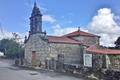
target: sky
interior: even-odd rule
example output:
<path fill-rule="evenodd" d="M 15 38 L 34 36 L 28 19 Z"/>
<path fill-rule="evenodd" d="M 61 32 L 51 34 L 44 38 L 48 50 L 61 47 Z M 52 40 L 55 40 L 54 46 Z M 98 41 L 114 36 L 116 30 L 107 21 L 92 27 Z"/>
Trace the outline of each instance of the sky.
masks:
<path fill-rule="evenodd" d="M 45 31 L 50 35 L 61 35 L 66 34 L 70 32 L 74 31 L 78 29 L 78 27 L 81 27 L 81 30 L 93 33 L 98 35 L 101 36 L 100 43 L 101 41 L 101 45 L 109 46 L 113 46 L 116 39 L 120 34 L 119 35 L 120 25 L 120 4 L 120 0 L 0 0 L 0 23 L 2 31 L 0 35 L 3 37 L 0 38 L 12 36 L 11 32 L 16 32 L 22 36 L 24 36 L 29 30 L 29 18 L 31 14 L 34 2 L 36 1 L 38 6 L 39 7 L 41 12 L 43 15 L 43 23 L 42 28 L 43 26 L 43 31 Z M 2 32 L 4 32 L 4 37 L 3 34 L 3 33 Z"/>

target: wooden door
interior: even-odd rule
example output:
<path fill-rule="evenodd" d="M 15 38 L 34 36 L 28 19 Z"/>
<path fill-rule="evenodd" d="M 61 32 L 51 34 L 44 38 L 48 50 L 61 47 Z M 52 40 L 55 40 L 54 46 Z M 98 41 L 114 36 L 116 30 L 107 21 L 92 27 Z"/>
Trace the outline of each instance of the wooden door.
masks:
<path fill-rule="evenodd" d="M 37 64 L 36 59 L 36 51 L 32 51 L 32 66 L 36 66 L 36 62 Z"/>

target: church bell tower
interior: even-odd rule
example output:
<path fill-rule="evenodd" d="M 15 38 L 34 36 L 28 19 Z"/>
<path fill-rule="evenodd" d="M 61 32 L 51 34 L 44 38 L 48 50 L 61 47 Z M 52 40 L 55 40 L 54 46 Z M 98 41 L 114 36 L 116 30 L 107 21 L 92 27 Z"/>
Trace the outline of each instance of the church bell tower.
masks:
<path fill-rule="evenodd" d="M 42 33 L 42 15 L 38 7 L 37 6 L 36 2 L 35 1 L 34 5 L 30 19 L 30 29 L 29 33 L 30 35 L 38 33 Z"/>

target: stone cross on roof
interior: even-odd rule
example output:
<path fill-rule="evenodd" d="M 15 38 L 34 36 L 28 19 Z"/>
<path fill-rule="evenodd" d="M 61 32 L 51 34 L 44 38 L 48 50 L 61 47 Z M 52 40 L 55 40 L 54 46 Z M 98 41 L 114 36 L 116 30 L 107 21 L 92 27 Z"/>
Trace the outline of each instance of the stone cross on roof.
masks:
<path fill-rule="evenodd" d="M 78 31 L 80 31 L 80 25 L 78 28 Z"/>

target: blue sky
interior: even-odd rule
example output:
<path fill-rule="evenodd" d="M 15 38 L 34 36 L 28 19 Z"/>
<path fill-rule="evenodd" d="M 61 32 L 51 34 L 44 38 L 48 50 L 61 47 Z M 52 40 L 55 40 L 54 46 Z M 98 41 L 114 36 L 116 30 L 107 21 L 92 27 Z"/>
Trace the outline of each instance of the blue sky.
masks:
<path fill-rule="evenodd" d="M 120 0 L 36 0 L 37 2 L 37 4 L 40 8 L 41 12 L 43 15 L 43 31 L 46 30 L 48 34 L 57 35 L 65 34 L 66 33 L 76 30 L 78 26 L 80 26 L 82 30 L 88 31 L 96 34 L 100 36 L 102 36 L 101 37 L 100 41 L 102 45 L 106 45 L 113 46 L 114 42 L 118 36 L 120 36 L 119 31 L 120 33 Z M 33 6 L 35 0 L 0 0 L 0 23 L 2 27 L 2 29 L 6 31 L 7 35 L 6 33 L 7 36 L 9 32 L 14 32 L 23 33 L 23 34 L 29 31 L 29 18 L 31 14 Z M 0 35 L 1 37 L 1 33 Z"/>
<path fill-rule="evenodd" d="M 112 9 L 112 13 L 113 12 L 117 15 L 119 15 L 120 13 L 120 0 L 37 0 L 37 4 L 42 7 L 41 11 L 43 15 L 46 14 L 52 15 L 62 27 L 67 27 L 71 26 L 75 27 L 80 26 L 86 27 L 91 20 L 94 15 L 96 15 L 98 9 L 106 7 Z M 0 0 L 0 22 L 3 28 L 8 31 L 15 32 L 27 32 L 29 28 L 29 17 L 31 13 L 32 7 L 35 0 Z M 51 29 L 50 29 L 52 25 L 49 23 L 44 23 L 43 26 L 44 30 L 47 30 L 45 31 L 50 32 Z"/>

